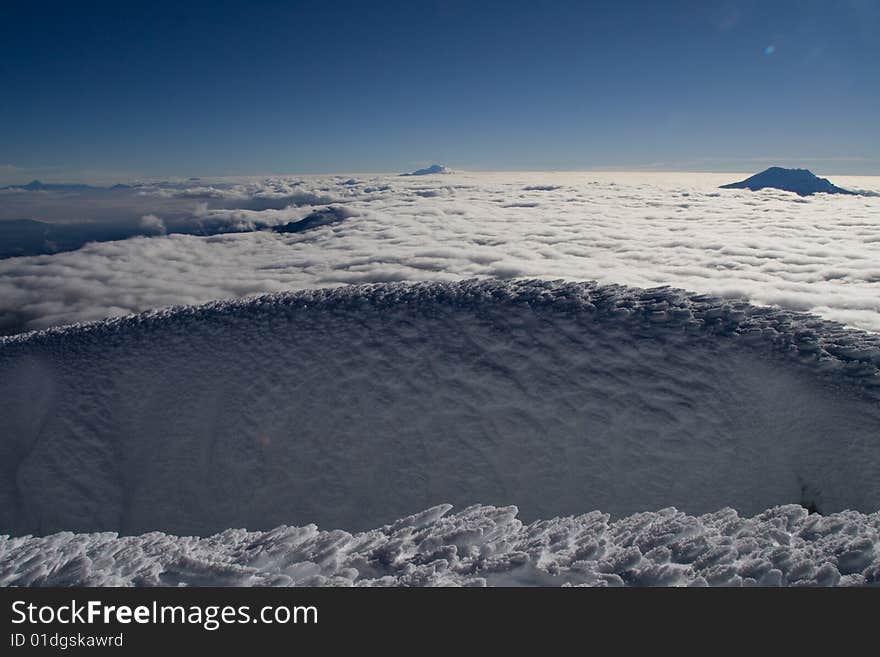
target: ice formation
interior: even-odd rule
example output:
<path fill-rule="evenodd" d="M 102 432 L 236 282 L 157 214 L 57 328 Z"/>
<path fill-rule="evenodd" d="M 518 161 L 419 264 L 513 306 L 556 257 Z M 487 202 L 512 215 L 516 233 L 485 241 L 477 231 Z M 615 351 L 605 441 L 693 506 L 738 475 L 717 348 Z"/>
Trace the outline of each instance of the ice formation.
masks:
<path fill-rule="evenodd" d="M 281 526 L 265 533 L 231 529 L 207 538 L 179 537 L 157 532 L 121 538 L 114 533 L 76 534 L 65 532 L 41 538 L 0 538 L 0 585 L 35 586 L 505 586 L 515 585 L 654 586 L 819 586 L 880 584 L 880 513 L 865 515 L 852 511 L 822 516 L 793 505 L 771 508 L 749 519 L 728 508 L 696 518 L 671 508 L 610 521 L 608 514 L 596 512 L 523 524 L 516 517 L 516 507 L 474 506 L 447 516 L 451 505 L 441 505 L 377 529 L 355 534 L 342 531 L 319 531 L 315 525 L 296 527 Z"/>

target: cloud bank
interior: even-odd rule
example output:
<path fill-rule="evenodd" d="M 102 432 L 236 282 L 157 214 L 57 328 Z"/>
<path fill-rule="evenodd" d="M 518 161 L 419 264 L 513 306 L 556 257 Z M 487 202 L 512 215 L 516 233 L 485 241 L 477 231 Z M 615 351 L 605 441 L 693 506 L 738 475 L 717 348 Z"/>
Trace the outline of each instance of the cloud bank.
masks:
<path fill-rule="evenodd" d="M 78 249 L 90 242 L 116 241 L 138 236 L 154 236 L 158 234 L 187 234 L 205 236 L 221 233 L 259 230 L 301 219 L 297 208 L 328 205 L 342 199 L 347 192 L 338 193 L 332 182 L 309 188 L 301 181 L 268 179 L 255 182 L 219 181 L 207 186 L 196 181 L 119 184 L 112 187 L 97 187 L 85 185 L 31 183 L 25 186 L 0 188 L 0 257 L 5 258 L 59 253 Z"/>
<path fill-rule="evenodd" d="M 282 178 L 138 185 L 135 221 L 151 214 L 162 220 L 170 232 L 175 211 L 217 235 L 203 236 L 174 234 L 92 244 L 70 253 L 0 261 L 0 329 L 8 333 L 125 314 L 173 304 L 191 304 L 269 292 L 367 282 L 449 280 L 473 277 L 535 277 L 622 283 L 644 287 L 666 284 L 798 310 L 807 310 L 859 327 L 880 331 L 880 198 L 819 195 L 807 198 L 775 190 L 717 190 L 732 174 L 509 173 L 491 174 L 451 173 L 438 178 L 387 176 Z M 327 206 L 345 207 L 346 219 L 299 233 L 254 232 L 222 234 L 294 223 Z M 840 184 L 869 191 L 880 189 L 878 179 L 837 177 Z M 150 211 L 151 203 L 172 205 Z"/>

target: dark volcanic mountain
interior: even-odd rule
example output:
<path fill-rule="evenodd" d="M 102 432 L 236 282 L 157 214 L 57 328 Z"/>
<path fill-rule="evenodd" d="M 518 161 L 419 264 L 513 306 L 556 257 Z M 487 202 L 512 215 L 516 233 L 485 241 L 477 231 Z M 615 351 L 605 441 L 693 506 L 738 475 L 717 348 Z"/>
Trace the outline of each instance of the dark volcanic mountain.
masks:
<path fill-rule="evenodd" d="M 755 191 L 769 187 L 793 192 L 801 196 L 805 196 L 817 193 L 846 194 L 855 194 L 855 192 L 843 189 L 832 184 L 828 179 L 818 177 L 806 169 L 788 169 L 780 167 L 771 167 L 742 181 L 720 186 L 726 189 L 748 189 Z"/>

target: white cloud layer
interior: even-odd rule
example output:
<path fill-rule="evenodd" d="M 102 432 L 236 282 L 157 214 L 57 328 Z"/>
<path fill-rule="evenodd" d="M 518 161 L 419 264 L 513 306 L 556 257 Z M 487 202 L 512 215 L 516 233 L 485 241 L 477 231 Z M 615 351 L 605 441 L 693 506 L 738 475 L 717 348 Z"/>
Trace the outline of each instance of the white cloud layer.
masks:
<path fill-rule="evenodd" d="M 173 304 L 189 304 L 276 291 L 369 282 L 462 279 L 472 277 L 533 277 L 614 282 L 646 287 L 665 284 L 816 313 L 858 327 L 880 331 L 880 197 L 819 195 L 807 198 L 773 190 L 757 192 L 717 189 L 717 185 L 739 179 L 739 174 L 505 173 L 457 173 L 413 178 L 396 176 L 281 178 L 241 181 L 196 181 L 188 185 L 140 187 L 137 194 L 185 198 L 198 222 L 226 222 L 238 230 L 297 221 L 324 204 L 344 204 L 351 216 L 338 223 L 291 235 L 264 231 L 210 236 L 170 235 L 91 244 L 75 252 L 0 261 L 0 330 L 33 329 L 130 313 Z M 832 177 L 834 183 L 854 189 L 880 190 L 878 178 Z"/>

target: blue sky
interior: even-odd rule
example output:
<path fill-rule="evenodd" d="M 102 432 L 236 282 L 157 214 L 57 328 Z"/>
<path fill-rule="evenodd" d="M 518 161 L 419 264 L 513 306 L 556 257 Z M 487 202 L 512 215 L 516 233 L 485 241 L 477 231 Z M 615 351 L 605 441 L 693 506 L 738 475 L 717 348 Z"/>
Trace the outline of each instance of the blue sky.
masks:
<path fill-rule="evenodd" d="M 60 179 L 281 173 L 399 171 L 439 162 L 461 169 L 643 169 L 749 171 L 776 164 L 805 166 L 821 173 L 880 174 L 880 4 L 872 0 L 760 2 L 532 2 L 261 2 L 164 3 L 18 3 L 5 5 L 0 30 L 0 181 L 20 182 L 35 177 Z"/>

